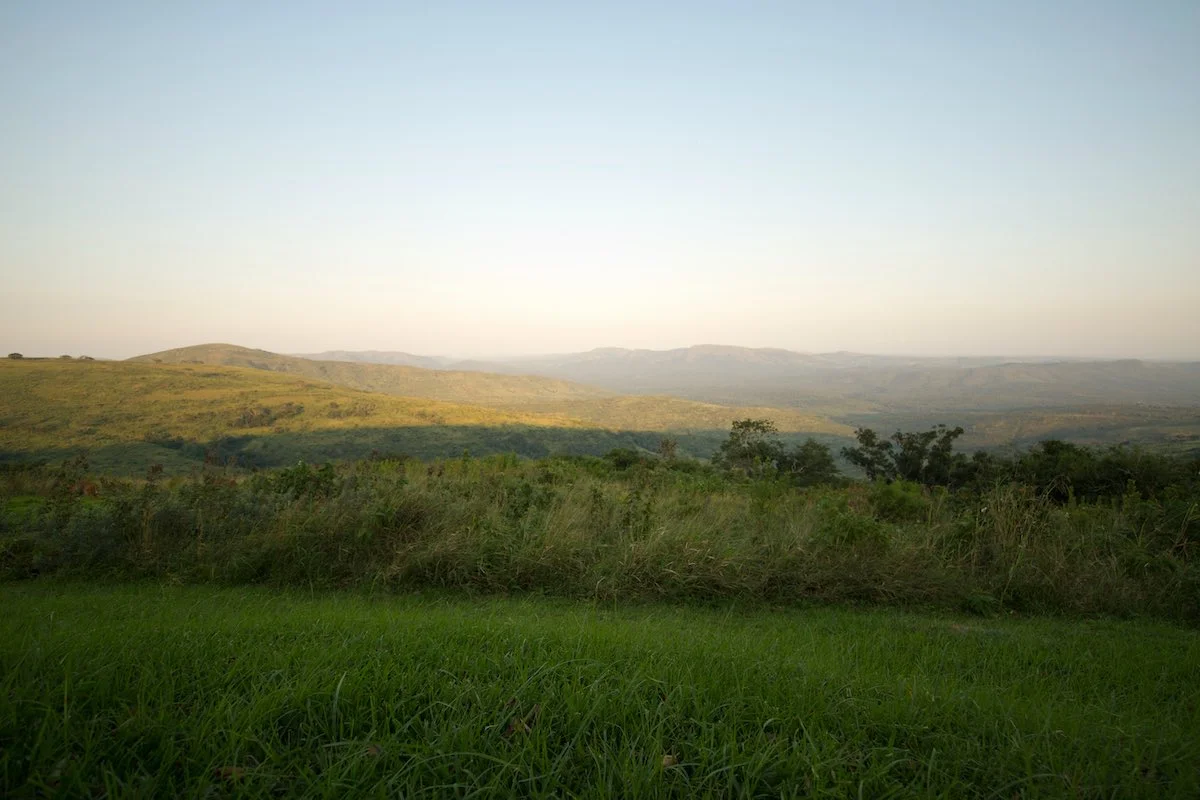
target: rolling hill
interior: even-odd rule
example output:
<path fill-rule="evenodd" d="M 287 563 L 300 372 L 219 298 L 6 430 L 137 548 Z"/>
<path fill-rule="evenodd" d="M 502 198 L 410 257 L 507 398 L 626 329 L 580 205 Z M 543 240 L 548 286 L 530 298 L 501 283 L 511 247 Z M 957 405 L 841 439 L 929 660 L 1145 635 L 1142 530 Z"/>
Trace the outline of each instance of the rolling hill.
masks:
<path fill-rule="evenodd" d="M 584 353 L 511 359 L 502 362 L 435 360 L 459 372 L 470 370 L 515 375 L 535 374 L 631 393 L 619 402 L 610 398 L 605 404 L 610 409 L 646 393 L 720 404 L 753 404 L 764 410 L 752 416 L 771 416 L 780 407 L 798 408 L 852 427 L 863 425 L 882 431 L 921 429 L 940 422 L 965 426 L 962 447 L 1023 447 L 1049 437 L 1091 444 L 1133 443 L 1191 452 L 1200 448 L 1200 364 L 1186 362 L 1106 361 L 1075 359 L 976 357 L 929 358 L 873 355 L 844 352 L 815 354 L 776 349 L 705 345 L 664 351 L 602 348 Z M 402 356 L 378 351 L 338 351 L 338 359 L 366 363 Z M 660 400 L 640 412 L 648 418 L 668 407 L 673 400 Z M 582 416 L 604 416 L 601 408 L 590 408 Z M 576 411 L 593 404 L 590 400 L 576 399 Z"/>
<path fill-rule="evenodd" d="M 782 420 L 793 442 L 809 433 L 793 429 L 807 417 L 778 409 L 722 406 L 668 397 L 601 395 L 588 398 L 586 386 L 570 399 L 555 399 L 549 391 L 521 396 L 510 390 L 502 401 L 521 406 L 520 410 L 366 391 L 270 369 L 207 364 L 0 359 L 0 462 L 56 461 L 84 451 L 98 471 L 137 475 L 152 464 L 163 464 L 169 472 L 189 471 L 209 459 L 234 460 L 241 466 L 278 466 L 297 462 L 366 457 L 374 452 L 431 457 L 512 452 L 531 457 L 557 453 L 600 454 L 619 446 L 653 450 L 665 432 L 677 439 L 682 454 L 707 458 L 726 436 L 731 419 L 749 416 Z M 1050 436 L 1091 443 L 1138 442 L 1190 452 L 1200 449 L 1200 409 L 1130 406 L 1068 411 L 963 412 L 951 417 L 919 410 L 905 415 L 869 413 L 847 415 L 846 422 L 887 432 L 898 426 L 910 431 L 941 421 L 963 424 L 967 429 L 962 446 L 1023 445 Z M 848 427 L 835 432 L 809 431 L 831 444 L 847 440 Z M 228 348 L 209 349 L 208 357 L 246 356 Z M 247 350 L 256 362 L 275 356 Z"/>
<path fill-rule="evenodd" d="M 454 369 L 455 359 L 444 357 L 419 355 L 398 351 L 380 351 L 376 350 L 358 351 L 335 350 L 311 354 L 287 354 L 294 357 L 318 361 L 333 361 L 371 363 L 418 367 L 428 369 Z"/>
<path fill-rule="evenodd" d="M 508 452 L 534 457 L 555 454 L 602 454 L 618 446 L 654 450 L 665 433 L 677 440 L 680 454 L 707 458 L 725 437 L 733 420 L 747 416 L 774 418 L 793 442 L 812 432 L 828 440 L 846 436 L 849 428 L 791 410 L 719 406 L 674 398 L 632 397 L 544 378 L 440 372 L 398 366 L 334 364 L 215 344 L 124 362 L 47 359 L 0 360 L 0 462 L 60 461 L 83 451 L 100 472 L 136 474 L 157 463 L 171 472 L 187 471 L 211 459 L 250 467 L 366 457 L 374 452 L 411 455 L 425 458 Z M 484 402 L 454 403 L 438 397 L 472 397 Z M 376 392 L 341 384 L 340 380 L 379 388 Z"/>
<path fill-rule="evenodd" d="M 439 400 L 518 412 L 559 415 L 598 427 L 613 430 L 645 430 L 668 431 L 727 430 L 732 420 L 749 417 L 767 417 L 774 420 L 782 432 L 848 436 L 852 430 L 846 425 L 794 408 L 774 408 L 755 405 L 724 405 L 663 396 L 623 395 L 610 390 L 555 378 L 454 370 L 433 370 L 400 365 L 339 361 L 317 361 L 225 344 L 206 344 L 135 357 L 132 362 L 170 364 L 203 364 L 245 367 L 300 376 L 367 391 Z"/>
<path fill-rule="evenodd" d="M 514 406 L 530 401 L 556 401 L 614 396 L 614 392 L 552 378 L 438 370 L 402 365 L 339 361 L 319 361 L 227 344 L 203 344 L 133 357 L 130 362 L 165 364 L 200 364 L 242 367 L 265 371 L 284 373 L 368 391 L 488 406 Z"/>
<path fill-rule="evenodd" d="M 513 451 L 536 455 L 558 452 L 602 452 L 617 446 L 653 445 L 650 434 L 639 439 L 591 429 L 584 423 L 553 414 L 530 414 L 360 391 L 286 375 L 236 367 L 54 360 L 0 361 L 0 461 L 56 460 L 84 451 L 101 470 L 134 473 L 156 462 L 177 470 L 202 464 L 207 456 L 235 457 L 244 465 L 271 466 L 305 460 L 364 457 L 375 451 L 431 457 L 461 454 L 465 448 L 478 453 Z"/>
<path fill-rule="evenodd" d="M 845 352 L 814 354 L 771 348 L 748 348 L 717 345 L 701 345 L 670 350 L 601 348 L 587 352 L 492 361 L 443 361 L 441 368 L 556 378 L 629 394 L 667 394 L 711 403 L 798 408 L 825 413 L 1004 410 L 1147 404 L 1200 407 L 1200 362 L 977 357 L 936 358 L 871 355 Z M 339 358 L 363 364 L 395 356 L 377 351 L 341 352 Z"/>

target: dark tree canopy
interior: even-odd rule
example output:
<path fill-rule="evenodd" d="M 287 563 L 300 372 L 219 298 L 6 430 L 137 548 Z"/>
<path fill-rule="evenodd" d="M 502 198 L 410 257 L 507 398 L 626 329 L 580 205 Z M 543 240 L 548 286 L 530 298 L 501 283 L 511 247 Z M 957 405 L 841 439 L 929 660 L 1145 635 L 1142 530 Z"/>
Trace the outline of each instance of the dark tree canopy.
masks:
<path fill-rule="evenodd" d="M 931 485 L 951 485 L 956 469 L 967 463 L 964 455 L 953 453 L 953 442 L 965 432 L 961 427 L 950 428 L 940 424 L 928 431 L 912 433 L 898 431 L 886 440 L 881 440 L 875 432 L 868 428 L 860 428 L 854 431 L 858 446 L 845 448 L 841 451 L 846 459 L 863 470 L 869 480 L 902 480 Z"/>
<path fill-rule="evenodd" d="M 789 453 L 781 460 L 780 469 L 789 474 L 796 484 L 802 486 L 811 486 L 823 484 L 834 484 L 843 479 L 829 447 L 809 437 Z"/>
<path fill-rule="evenodd" d="M 733 422 L 729 437 L 721 446 L 713 461 L 720 466 L 759 476 L 786 476 L 798 485 L 807 486 L 837 482 L 841 477 L 829 447 L 810 438 L 788 452 L 779 437 L 777 427 L 770 419 L 747 419 Z"/>

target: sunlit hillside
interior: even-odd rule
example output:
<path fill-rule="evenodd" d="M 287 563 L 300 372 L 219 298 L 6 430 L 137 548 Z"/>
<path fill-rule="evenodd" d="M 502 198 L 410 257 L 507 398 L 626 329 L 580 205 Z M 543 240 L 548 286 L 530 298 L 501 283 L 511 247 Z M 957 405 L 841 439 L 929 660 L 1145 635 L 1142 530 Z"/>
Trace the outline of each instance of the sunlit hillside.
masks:
<path fill-rule="evenodd" d="M 757 405 L 721 405 L 664 396 L 625 395 L 579 383 L 531 375 L 512 375 L 465 371 L 435 370 L 400 365 L 311 360 L 225 344 L 207 344 L 150 354 L 131 359 L 135 362 L 228 365 L 298 375 L 362 390 L 496 408 L 512 412 L 530 412 L 561 415 L 599 427 L 617 430 L 726 430 L 733 419 L 749 417 L 770 417 L 783 432 L 849 436 L 851 427 L 796 408 L 774 408 Z"/>
<path fill-rule="evenodd" d="M 271 449 L 267 442 L 292 438 L 356 440 L 364 430 L 448 431 L 457 428 L 583 428 L 583 423 L 550 414 L 526 414 L 360 391 L 290 376 L 239 368 L 90 361 L 41 360 L 0 361 L 0 450 L 11 460 L 21 455 L 54 458 L 63 453 L 86 450 L 104 462 L 195 463 L 212 444 L 231 437 L 245 444 L 254 439 L 263 440 L 256 449 Z M 371 447 L 359 447 L 356 455 L 367 456 Z"/>
<path fill-rule="evenodd" d="M 0 360 L 0 461 L 59 460 L 84 451 L 100 471 L 136 472 L 156 463 L 171 469 L 187 469 L 214 457 L 247 466 L 276 466 L 302 459 L 312 461 L 368 457 L 372 452 L 430 457 L 511 452 L 521 455 L 600 454 L 619 446 L 653 451 L 664 434 L 676 438 L 681 454 L 704 458 L 711 454 L 735 418 L 762 416 L 781 420 L 795 436 L 809 421 L 803 415 L 775 409 L 731 408 L 675 399 L 617 396 L 556 403 L 530 393 L 512 409 L 366 391 L 270 370 L 214 365 L 58 360 Z M 818 418 L 811 423 L 812 432 L 827 432 L 831 426 Z"/>

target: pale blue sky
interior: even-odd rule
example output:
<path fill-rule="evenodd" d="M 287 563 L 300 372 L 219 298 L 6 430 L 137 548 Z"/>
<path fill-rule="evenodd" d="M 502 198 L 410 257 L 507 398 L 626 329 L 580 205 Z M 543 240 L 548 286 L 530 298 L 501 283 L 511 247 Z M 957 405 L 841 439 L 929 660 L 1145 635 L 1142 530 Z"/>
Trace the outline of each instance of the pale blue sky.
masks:
<path fill-rule="evenodd" d="M 9 0 L 0 10 L 0 350 L 121 356 L 206 341 L 228 341 L 280 351 L 371 348 L 460 355 L 557 352 L 610 345 L 659 348 L 709 342 L 800 349 L 932 354 L 1040 354 L 1200 358 L 1200 2 L 783 2 L 75 3 Z"/>

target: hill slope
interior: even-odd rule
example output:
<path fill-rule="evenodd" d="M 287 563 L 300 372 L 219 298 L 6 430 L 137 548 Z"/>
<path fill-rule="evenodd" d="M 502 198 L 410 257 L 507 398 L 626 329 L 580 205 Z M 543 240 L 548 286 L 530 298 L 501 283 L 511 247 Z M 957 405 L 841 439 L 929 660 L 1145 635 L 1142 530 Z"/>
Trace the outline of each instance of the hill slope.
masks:
<path fill-rule="evenodd" d="M 581 383 L 620 393 L 673 395 L 711 403 L 825 409 L 831 412 L 1001 410 L 1149 404 L 1200 407 L 1200 363 L 1040 358 L 883 356 L 845 352 L 810 354 L 774 348 L 749 348 L 718 345 L 703 345 L 667 350 L 600 348 L 588 352 L 490 361 L 428 358 L 384 351 L 337 351 L 337 358 L 358 363 L 405 363 L 423 358 L 423 367 L 511 375 L 535 375 Z"/>
<path fill-rule="evenodd" d="M 402 365 L 338 361 L 319 361 L 227 344 L 204 344 L 133 357 L 128 361 L 167 364 L 199 364 L 235 366 L 296 375 L 362 390 L 464 403 L 495 406 L 514 405 L 531 400 L 612 397 L 612 391 L 570 383 L 561 379 L 428 369 Z"/>
<path fill-rule="evenodd" d="M 554 414 L 612 430 L 666 431 L 727 430 L 732 420 L 747 417 L 771 417 L 783 432 L 849 435 L 851 428 L 820 416 L 790 408 L 712 404 L 673 397 L 620 395 L 611 391 L 564 380 L 530 375 L 508 375 L 480 372 L 423 369 L 415 367 L 357 362 L 317 361 L 225 344 L 207 344 L 150 354 L 130 359 L 135 362 L 240 366 L 307 377 L 362 390 L 454 402 L 518 412 Z"/>
<path fill-rule="evenodd" d="M 509 410 L 363 391 L 269 370 L 199 364 L 40 360 L 0 360 L 0 462 L 57 461 L 85 451 L 95 469 L 106 473 L 137 474 L 156 463 L 172 472 L 187 471 L 211 459 L 261 467 L 367 456 L 376 451 L 427 458 L 456 456 L 467 450 L 476 455 L 505 452 L 534 457 L 559 453 L 599 455 L 618 447 L 654 450 L 665 431 L 677 438 L 680 454 L 707 458 L 728 433 L 730 420 L 758 410 L 705 405 L 671 398 L 621 397 L 577 401 L 576 408 L 591 419 L 578 419 L 556 411 L 548 400 L 544 410 Z M 761 409 L 763 417 L 779 410 Z"/>
<path fill-rule="evenodd" d="M 288 354 L 293 357 L 319 361 L 334 361 L 368 363 L 418 367 L 428 369 L 454 369 L 455 359 L 435 356 L 424 356 L 398 351 L 355 351 L 336 350 L 310 354 Z"/>
<path fill-rule="evenodd" d="M 291 376 L 241 368 L 193 365 L 162 365 L 122 362 L 0 361 L 0 461 L 56 460 L 84 450 L 103 471 L 136 472 L 155 462 L 178 469 L 202 463 L 207 456 L 236 457 L 242 464 L 263 466 L 346 457 L 365 457 L 375 450 L 430 457 L 460 454 L 466 448 L 479 453 L 514 451 L 533 456 L 556 452 L 594 452 L 631 444 L 630 438 L 592 430 L 584 423 L 553 414 L 531 414 L 359 391 Z"/>

